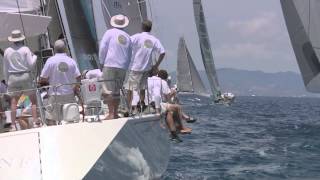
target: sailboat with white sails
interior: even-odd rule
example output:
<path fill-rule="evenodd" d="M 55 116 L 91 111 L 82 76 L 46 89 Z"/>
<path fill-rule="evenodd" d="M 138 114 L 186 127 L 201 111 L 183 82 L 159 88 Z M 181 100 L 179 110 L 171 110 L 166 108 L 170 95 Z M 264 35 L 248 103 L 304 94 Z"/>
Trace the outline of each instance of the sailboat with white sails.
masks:
<path fill-rule="evenodd" d="M 7 148 L 0 148 L 0 169 L 1 179 L 8 179 L 76 180 L 83 179 L 87 180 L 124 179 L 159 179 L 167 168 L 170 154 L 170 147 L 168 131 L 162 124 L 159 115 L 150 114 L 136 117 L 123 118 L 95 123 L 83 122 L 79 119 L 76 123 L 11 132 L 0 134 L 0 145 Z M 43 14 L 51 16 L 52 20 L 47 32 L 50 44 L 59 38 L 64 37 L 68 43 L 70 55 L 76 60 L 80 68 L 97 68 L 98 43 L 102 30 L 100 25 L 109 21 L 102 21 L 107 10 L 111 16 L 115 13 L 122 13 L 134 18 L 141 17 L 131 22 L 138 27 L 130 29 L 130 33 L 135 33 L 140 27 L 141 18 L 147 12 L 143 9 L 144 1 L 122 0 L 79 0 L 62 0 L 50 1 L 28 0 L 16 0 L 17 5 L 12 7 L 18 12 L 22 12 L 22 2 L 28 1 L 28 5 L 37 4 L 37 6 L 32 6 L 32 12 L 39 12 L 44 9 Z M 7 0 L 0 4 L 0 9 L 14 1 Z M 103 16 L 97 16 L 100 12 Z M 40 50 L 41 46 L 35 48 Z M 62 114 L 67 116 L 71 114 Z"/>
<path fill-rule="evenodd" d="M 209 82 L 212 95 L 213 98 L 215 102 L 220 103 L 220 102 L 229 103 L 233 102 L 233 101 L 235 97 L 232 93 L 225 93 L 221 94 L 221 90 L 218 79 L 215 66 L 212 52 L 211 45 L 207 29 L 205 17 L 203 8 L 201 0 L 193 0 L 194 15 L 198 34 L 200 46 L 201 54 L 204 65 Z"/>
<path fill-rule="evenodd" d="M 179 41 L 178 51 L 177 68 L 177 86 L 179 94 L 184 93 L 190 93 L 198 95 L 206 96 L 210 96 L 201 78 L 199 73 L 196 68 L 186 44 L 185 40 L 182 36 Z"/>
<path fill-rule="evenodd" d="M 308 91 L 316 93 L 320 93 L 320 61 L 319 63 L 320 55 L 320 38 L 319 34 L 320 30 L 320 25 L 319 21 L 320 15 L 320 2 L 312 0 L 280 0 L 287 27 L 291 41 L 300 70 L 304 81 L 305 86 Z"/>

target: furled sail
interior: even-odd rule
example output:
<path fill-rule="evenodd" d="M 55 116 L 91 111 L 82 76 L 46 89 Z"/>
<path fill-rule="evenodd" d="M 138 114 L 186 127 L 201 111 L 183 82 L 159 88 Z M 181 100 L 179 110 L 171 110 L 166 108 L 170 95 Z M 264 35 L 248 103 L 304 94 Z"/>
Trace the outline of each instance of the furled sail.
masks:
<path fill-rule="evenodd" d="M 220 93 L 220 89 L 217 75 L 214 63 L 213 56 L 211 48 L 210 41 L 207 30 L 205 18 L 202 5 L 201 0 L 193 0 L 194 13 L 196 25 L 198 33 L 200 44 L 200 48 L 203 61 L 204 65 L 207 75 L 212 93 L 212 94 L 216 99 L 218 97 Z"/>
<path fill-rule="evenodd" d="M 206 95 L 208 94 L 199 74 L 197 70 L 190 54 L 183 37 L 181 37 L 179 43 L 178 51 L 177 70 L 177 82 L 178 90 L 181 92 L 189 92 L 194 93 L 200 95 Z"/>
<path fill-rule="evenodd" d="M 128 26 L 124 29 L 131 35 L 132 35 L 136 33 L 141 32 L 141 22 L 146 19 L 147 19 L 147 11 L 146 4 L 145 0 L 101 0 L 103 12 L 105 22 L 108 28 L 111 28 L 110 22 L 110 18 L 115 15 L 119 14 L 123 14 L 129 17 L 130 22 Z"/>
<path fill-rule="evenodd" d="M 33 11 L 41 9 L 40 8 L 40 0 L 0 0 L 0 12 L 29 12 Z"/>
<path fill-rule="evenodd" d="M 307 90 L 311 92 L 320 92 L 320 64 L 319 60 L 320 56 L 320 35 L 319 37 L 320 29 L 320 1 L 316 0 L 280 0 L 287 27 L 300 70 Z"/>

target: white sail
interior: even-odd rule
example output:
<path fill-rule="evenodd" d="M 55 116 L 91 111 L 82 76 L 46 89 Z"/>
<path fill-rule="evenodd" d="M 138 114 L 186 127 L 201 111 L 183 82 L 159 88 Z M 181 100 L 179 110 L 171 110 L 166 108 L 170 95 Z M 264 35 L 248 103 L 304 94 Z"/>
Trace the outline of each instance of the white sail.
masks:
<path fill-rule="evenodd" d="M 33 11 L 41 9 L 40 8 L 40 0 L 0 0 L 0 12 L 29 12 Z"/>
<path fill-rule="evenodd" d="M 198 33 L 200 44 L 200 48 L 203 61 L 209 82 L 211 88 L 212 94 L 216 99 L 219 94 L 220 94 L 220 89 L 217 75 L 214 63 L 213 56 L 211 48 L 209 36 L 207 30 L 205 18 L 202 5 L 201 0 L 193 0 L 194 13 L 196 25 Z"/>
<path fill-rule="evenodd" d="M 0 41 L 7 41 L 8 36 L 10 35 L 13 30 L 17 29 L 21 30 L 26 37 L 31 37 L 43 34 L 47 31 L 47 28 L 51 20 L 51 17 L 46 16 L 42 16 L 30 14 L 9 13 L 5 12 L 0 12 L 0 23 L 2 27 L 0 31 Z"/>
<path fill-rule="evenodd" d="M 179 43 L 178 53 L 177 68 L 177 82 L 178 90 L 181 92 L 189 92 L 194 93 L 200 95 L 207 95 L 208 93 L 205 87 L 197 70 L 190 54 L 183 37 L 181 37 Z"/>
<path fill-rule="evenodd" d="M 130 22 L 128 26 L 124 29 L 131 35 L 132 35 L 136 33 L 141 32 L 141 22 L 146 19 L 147 19 L 147 11 L 146 4 L 145 0 L 102 0 L 102 8 L 105 22 L 108 28 L 111 28 L 110 23 L 110 18 L 115 15 L 119 14 L 123 14 L 129 17 Z"/>
<path fill-rule="evenodd" d="M 320 24 L 319 20 L 320 16 L 320 1 L 316 0 L 280 0 L 281 3 L 288 30 L 292 44 L 297 60 L 305 85 L 307 90 L 311 92 L 320 92 L 320 65 L 319 61 L 320 53 Z"/>

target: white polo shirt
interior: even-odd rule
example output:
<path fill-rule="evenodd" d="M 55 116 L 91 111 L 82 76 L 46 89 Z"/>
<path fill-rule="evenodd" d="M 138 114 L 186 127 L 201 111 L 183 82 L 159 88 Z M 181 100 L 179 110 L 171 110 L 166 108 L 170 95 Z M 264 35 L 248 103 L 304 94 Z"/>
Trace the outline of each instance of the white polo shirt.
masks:
<path fill-rule="evenodd" d="M 100 69 L 92 69 L 94 70 L 89 70 L 86 74 L 86 79 L 100 78 L 102 75 L 102 73 Z"/>
<path fill-rule="evenodd" d="M 102 39 L 100 43 L 99 52 L 100 65 L 101 64 L 102 64 L 106 67 L 113 67 L 123 69 L 128 69 L 131 59 L 131 52 L 132 54 L 130 36 L 125 32 L 122 30 L 116 28 L 112 28 L 114 29 L 107 30 Z"/>
<path fill-rule="evenodd" d="M 69 84 L 74 83 L 76 82 L 76 78 L 80 76 L 81 75 L 78 68 L 76 63 L 73 59 L 69 57 L 64 53 L 58 53 L 54 56 L 49 58 L 46 63 L 43 69 L 40 77 L 44 78 L 48 78 L 50 86 L 54 86 L 62 84 Z M 59 87 L 55 92 L 53 88 L 50 88 L 49 93 L 49 95 L 66 95 L 73 94 L 73 85 L 66 85 L 68 86 L 63 86 Z"/>
<path fill-rule="evenodd" d="M 166 101 L 166 99 L 164 99 L 164 95 L 168 95 L 171 91 L 167 83 L 167 82 L 156 76 L 154 76 L 149 78 L 148 79 L 148 88 L 149 96 L 151 101 L 155 101 L 155 97 L 161 97 L 162 99 L 162 101 Z"/>
<path fill-rule="evenodd" d="M 132 48 L 132 58 L 130 68 L 130 70 L 137 71 L 147 71 L 151 69 L 153 53 L 157 53 L 160 54 L 165 53 L 165 51 L 160 41 L 155 37 L 149 33 L 147 32 L 142 32 L 131 36 Z"/>
<path fill-rule="evenodd" d="M 38 56 L 33 55 L 33 54 L 29 48 L 25 46 L 21 46 L 13 45 L 13 46 L 6 49 L 4 53 L 4 65 L 3 63 L 4 69 L 4 73 L 6 81 L 8 81 L 9 74 L 11 73 L 15 73 L 32 71 L 36 63 L 37 57 Z"/>

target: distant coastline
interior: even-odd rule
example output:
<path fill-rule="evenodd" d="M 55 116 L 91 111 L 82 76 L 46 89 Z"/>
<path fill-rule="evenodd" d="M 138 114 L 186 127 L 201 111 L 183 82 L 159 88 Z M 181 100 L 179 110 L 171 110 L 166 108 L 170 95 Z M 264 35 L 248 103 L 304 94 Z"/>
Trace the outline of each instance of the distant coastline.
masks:
<path fill-rule="evenodd" d="M 293 72 L 266 73 L 261 71 L 251 71 L 235 69 L 227 68 L 219 69 L 218 68 L 217 72 L 220 84 L 223 91 L 229 91 L 234 93 L 239 96 L 261 96 L 284 97 L 320 97 L 320 94 L 316 94 L 307 92 L 305 88 L 300 74 Z M 209 87 L 204 70 L 199 71 L 201 77 L 206 86 Z M 174 82 L 176 78 L 176 74 L 174 71 L 171 75 Z"/>

